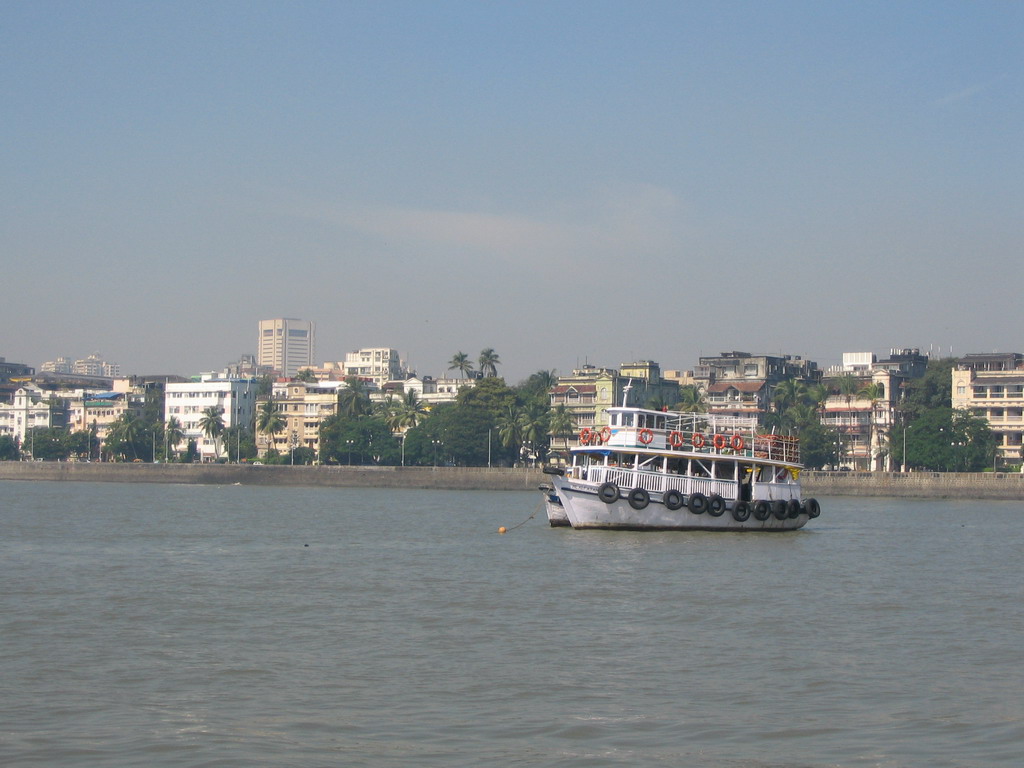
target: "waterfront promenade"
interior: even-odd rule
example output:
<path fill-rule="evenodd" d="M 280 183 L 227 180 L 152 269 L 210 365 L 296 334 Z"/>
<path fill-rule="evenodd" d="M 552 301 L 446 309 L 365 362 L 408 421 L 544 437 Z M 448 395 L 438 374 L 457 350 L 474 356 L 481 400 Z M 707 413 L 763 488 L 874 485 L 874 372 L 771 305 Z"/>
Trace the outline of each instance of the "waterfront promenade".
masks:
<path fill-rule="evenodd" d="M 533 490 L 547 479 L 539 469 L 519 468 L 391 467 L 195 464 L 148 464 L 37 462 L 0 462 L 0 480 L 202 484 L 225 485 L 231 484 L 321 487 L 374 487 L 464 490 Z M 852 496 L 859 495 L 880 497 L 1024 500 L 1024 476 L 1020 473 L 959 473 L 913 472 L 909 473 L 827 472 L 804 471 L 801 476 L 805 497 Z"/>

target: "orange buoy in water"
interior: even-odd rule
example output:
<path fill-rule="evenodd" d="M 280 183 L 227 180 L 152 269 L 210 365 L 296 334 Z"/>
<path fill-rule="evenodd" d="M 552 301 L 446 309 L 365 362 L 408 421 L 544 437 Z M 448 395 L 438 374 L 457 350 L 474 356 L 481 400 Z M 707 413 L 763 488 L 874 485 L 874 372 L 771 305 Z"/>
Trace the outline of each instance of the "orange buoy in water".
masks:
<path fill-rule="evenodd" d="M 499 534 L 503 534 L 507 532 L 507 531 L 506 527 L 502 526 L 498 528 L 498 532 Z"/>

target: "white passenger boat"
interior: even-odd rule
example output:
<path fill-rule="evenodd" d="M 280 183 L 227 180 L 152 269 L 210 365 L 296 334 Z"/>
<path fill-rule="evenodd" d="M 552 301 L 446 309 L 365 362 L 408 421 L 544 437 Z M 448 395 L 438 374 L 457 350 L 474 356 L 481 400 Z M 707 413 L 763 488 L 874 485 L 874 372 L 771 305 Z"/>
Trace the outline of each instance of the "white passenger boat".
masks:
<path fill-rule="evenodd" d="M 629 407 L 608 408 L 610 424 L 601 430 L 582 429 L 578 446 L 571 449 L 569 466 L 544 468 L 552 480 L 552 490 L 544 493 L 555 498 L 574 529 L 794 531 L 821 513 L 816 499 L 801 499 L 799 446 L 797 438 L 758 433 L 756 418 L 660 411 Z"/>

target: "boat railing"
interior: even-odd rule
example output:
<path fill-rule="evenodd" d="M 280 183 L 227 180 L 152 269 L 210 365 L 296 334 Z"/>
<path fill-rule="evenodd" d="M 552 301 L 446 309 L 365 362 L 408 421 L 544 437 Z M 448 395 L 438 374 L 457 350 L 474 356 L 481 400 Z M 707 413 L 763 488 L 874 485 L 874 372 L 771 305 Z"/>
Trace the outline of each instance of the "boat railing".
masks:
<path fill-rule="evenodd" d="M 586 481 L 599 485 L 608 482 L 615 483 L 621 490 L 628 491 L 639 487 L 651 493 L 663 493 L 671 489 L 677 490 L 685 494 L 702 493 L 708 496 L 717 494 L 727 498 L 735 495 L 736 484 L 734 480 L 719 479 L 610 467 L 590 467 L 587 472 Z"/>
<path fill-rule="evenodd" d="M 755 431 L 715 432 L 686 432 L 675 429 L 658 429 L 627 427 L 606 427 L 600 430 L 586 428 L 579 433 L 579 446 L 602 446 L 692 453 L 768 460 L 794 464 L 800 464 L 799 438 L 773 434 L 759 434 Z"/>

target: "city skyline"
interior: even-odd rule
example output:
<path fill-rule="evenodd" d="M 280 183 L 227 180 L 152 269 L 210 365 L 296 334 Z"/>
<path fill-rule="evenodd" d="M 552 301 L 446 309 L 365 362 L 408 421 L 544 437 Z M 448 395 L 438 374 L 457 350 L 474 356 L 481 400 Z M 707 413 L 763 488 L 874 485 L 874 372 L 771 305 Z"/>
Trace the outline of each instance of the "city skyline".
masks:
<path fill-rule="evenodd" d="M 801 355 L 827 367 L 845 351 L 876 351 L 904 345 L 956 355 L 1021 349 L 1020 332 L 996 313 L 1017 303 L 1024 224 L 1024 154 L 1017 138 L 1024 127 L 1024 5 L 990 2 L 713 4 L 629 3 L 180 3 L 148 6 L 104 1 L 77 6 L 45 1 L 0 9 L 7 35 L 0 59 L 9 83 L 0 146 L 6 184 L 0 194 L 0 248 L 4 252 L 3 356 L 35 366 L 61 355 L 100 352 L 128 373 L 215 370 L 253 350 L 252 322 L 266 317 L 304 317 L 317 323 L 317 356 L 325 361 L 360 347 L 395 346 L 412 368 L 438 376 L 454 353 L 496 349 L 507 381 L 519 381 L 537 370 L 652 359 L 672 368 L 727 350 Z"/>

